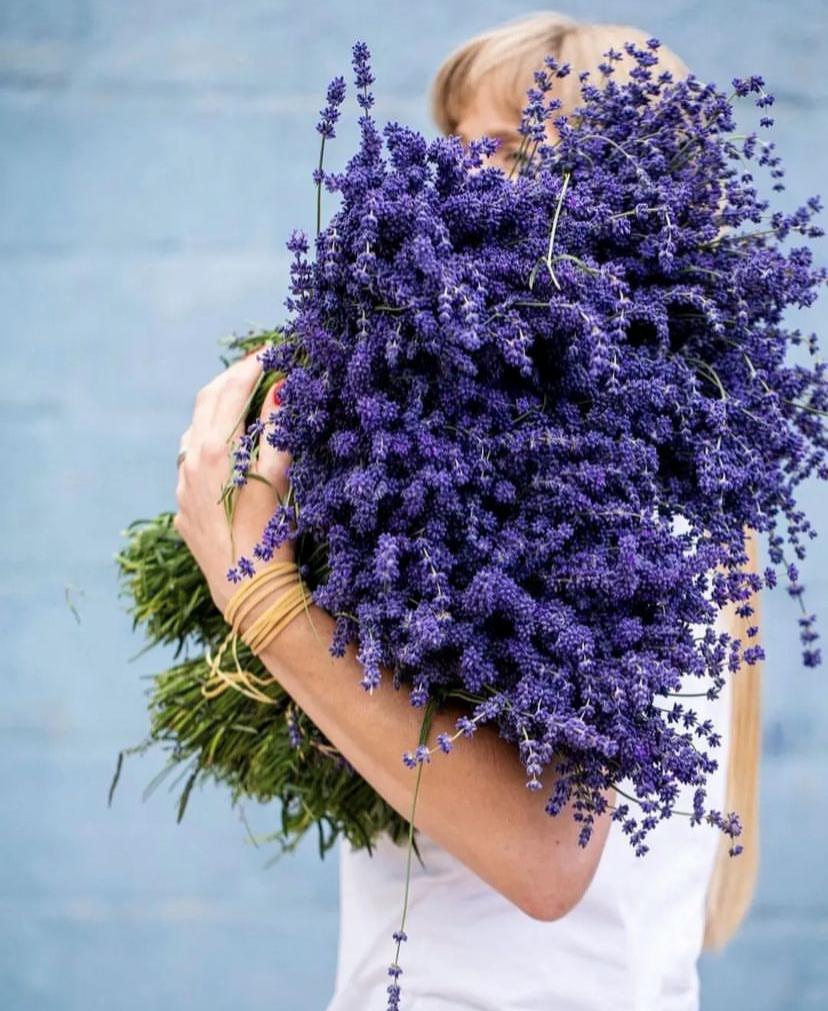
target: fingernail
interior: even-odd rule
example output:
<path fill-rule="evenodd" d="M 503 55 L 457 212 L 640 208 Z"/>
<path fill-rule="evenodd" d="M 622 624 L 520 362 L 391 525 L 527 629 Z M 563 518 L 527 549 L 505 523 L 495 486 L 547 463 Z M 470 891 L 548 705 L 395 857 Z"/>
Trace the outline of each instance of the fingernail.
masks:
<path fill-rule="evenodd" d="M 273 401 L 276 406 L 280 406 L 281 404 L 280 392 L 279 391 L 281 386 L 284 382 L 284 379 L 280 379 L 274 384 L 273 391 Z"/>

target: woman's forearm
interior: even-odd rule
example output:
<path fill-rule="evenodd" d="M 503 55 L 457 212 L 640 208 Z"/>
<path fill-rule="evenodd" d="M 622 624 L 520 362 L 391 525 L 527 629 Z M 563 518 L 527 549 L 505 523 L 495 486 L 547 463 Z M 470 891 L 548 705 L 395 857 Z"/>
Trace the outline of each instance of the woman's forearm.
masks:
<path fill-rule="evenodd" d="M 586 848 L 578 845 L 580 823 L 574 821 L 569 806 L 553 817 L 544 808 L 557 776 L 551 764 L 541 778 L 543 789 L 533 792 L 525 787 L 526 773 L 513 745 L 501 739 L 493 726 L 481 724 L 472 737 L 458 737 L 450 755 L 437 750 L 423 768 L 414 821 L 415 826 L 477 873 L 480 877 L 534 918 L 553 919 L 563 915 L 577 903 L 593 876 L 611 823 L 609 813 L 596 817 L 593 835 Z M 352 642 L 342 657 L 333 657 L 329 651 L 335 620 L 319 606 L 311 605 L 289 623 L 258 657 L 291 697 L 373 788 L 399 813 L 409 819 L 417 772 L 403 764 L 402 752 L 416 750 L 424 711 L 411 705 L 407 689 L 394 689 L 390 671 L 384 671 L 382 682 L 370 696 L 359 684 L 363 671 Z M 432 748 L 440 731 L 454 734 L 460 709 L 444 709 L 434 714 L 427 742 Z M 265 602 L 251 614 L 250 622 L 267 607 Z M 607 798 L 613 804 L 615 791 L 608 791 Z"/>

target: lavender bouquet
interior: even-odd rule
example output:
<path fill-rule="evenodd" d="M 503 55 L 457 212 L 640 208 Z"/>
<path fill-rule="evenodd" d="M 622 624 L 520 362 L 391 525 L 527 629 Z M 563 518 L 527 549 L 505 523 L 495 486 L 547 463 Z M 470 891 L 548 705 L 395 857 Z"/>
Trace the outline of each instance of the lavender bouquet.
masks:
<path fill-rule="evenodd" d="M 295 539 L 300 570 L 318 604 L 337 618 L 331 653 L 356 640 L 368 694 L 379 684 L 383 667 L 426 713 L 448 697 L 465 700 L 469 713 L 436 746 L 444 753 L 487 720 L 520 752 L 530 789 L 540 789 L 540 772 L 553 761 L 559 778 L 545 808 L 555 816 L 571 801 L 584 847 L 611 785 L 626 799 L 611 811 L 639 856 L 648 852 L 647 836 L 675 807 L 681 786 L 694 790 L 690 825 L 705 821 L 731 836 L 731 855 L 738 855 L 739 813 L 707 809 L 705 785 L 720 737 L 711 720 L 698 721 L 691 696 L 717 697 L 728 676 L 763 657 L 761 647 L 715 631 L 716 613 L 731 602 L 749 619 L 753 593 L 775 585 L 780 569 L 799 604 L 803 663 L 814 667 L 822 659 L 797 568 L 815 531 L 795 500 L 799 483 L 812 476 L 825 480 L 828 385 L 816 338 L 784 324 L 785 310 L 811 306 L 827 276 L 800 239 L 817 237 L 818 196 L 790 212 L 772 209 L 754 175 L 765 172 L 775 193 L 785 190 L 775 145 L 754 133 L 736 136 L 733 99 L 752 96 L 766 131 L 772 102 L 760 77 L 734 80 L 731 95 L 692 76 L 680 81 L 658 71 L 658 40 L 608 51 L 596 75 L 580 74 L 582 105 L 573 116 L 559 116 L 553 81 L 571 72 L 548 56 L 528 95 L 516 173 L 483 164 L 498 142 L 484 137 L 464 148 L 457 137 L 430 140 L 394 121 L 379 131 L 374 120 L 370 54 L 362 42 L 353 47 L 361 142 L 343 173 L 314 170 L 318 201 L 315 245 L 294 231 L 288 319 L 259 355 L 266 377 L 285 376 L 280 409 L 264 427 L 255 413 L 237 449 L 230 493 L 244 485 L 250 460 L 261 438 L 292 454 L 290 499 L 278 505 L 251 557 L 239 558 L 227 578 L 242 581 L 287 538 Z M 339 76 L 332 81 L 318 127 L 324 145 L 333 136 L 347 88 Z M 766 535 L 771 565 L 761 573 L 748 572 L 744 533 L 749 527 Z M 295 713 L 269 729 L 298 748 Z M 322 228 L 322 191 L 340 194 L 339 208 Z M 402 758 L 415 769 L 435 751 L 422 744 Z M 321 760 L 356 776 L 325 741 Z M 393 819 L 388 807 L 372 817 L 367 837 Z M 614 79 L 621 60 L 633 64 L 627 82 Z M 289 715 L 288 702 L 275 684 L 272 699 Z M 558 140 L 548 141 L 543 127 L 551 118 Z M 288 774 L 299 784 L 305 770 L 294 765 Z"/>
<path fill-rule="evenodd" d="M 828 385 L 814 334 L 806 340 L 812 364 L 788 364 L 786 354 L 805 339 L 783 323 L 784 309 L 811 305 L 826 277 L 806 245 L 786 245 L 788 237 L 823 234 L 811 221 L 820 206 L 817 196 L 790 213 L 769 209 L 750 168 L 766 169 L 774 192 L 785 188 L 775 146 L 755 134 L 736 139 L 732 98 L 753 95 L 765 130 L 772 100 L 759 77 L 734 81 L 732 96 L 707 83 L 658 73 L 658 41 L 607 52 L 598 83 L 581 73 L 582 105 L 573 117 L 557 115 L 552 83 L 570 71 L 549 56 L 535 77 L 522 125 L 521 172 L 514 178 L 482 162 L 497 142 L 484 137 L 464 149 L 456 136 L 431 141 L 395 122 L 379 132 L 371 115 L 373 77 L 365 44 L 353 47 L 362 144 L 341 175 L 316 169 L 317 189 L 341 194 L 341 204 L 314 242 L 294 231 L 288 320 L 281 338 L 259 354 L 265 371 L 287 375 L 268 431 L 255 421 L 238 453 L 234 484 L 243 485 L 251 442 L 262 437 L 291 454 L 291 500 L 279 505 L 252 555 L 265 561 L 286 537 L 324 550 L 325 574 L 313 583 L 313 600 L 337 618 L 331 653 L 355 639 L 368 693 L 388 668 L 417 707 L 451 689 L 464 691 L 472 707 L 440 749 L 489 720 L 520 751 L 529 788 L 538 789 L 540 771 L 554 759 L 559 778 L 546 810 L 554 816 L 571 800 L 585 846 L 605 788 L 628 781 L 642 820 L 621 803 L 613 812 L 639 856 L 659 819 L 672 815 L 680 785 L 694 786 L 691 824 L 706 820 L 734 838 L 741 831 L 738 814 L 705 809 L 705 784 L 720 735 L 681 699 L 688 674 L 714 700 L 729 673 L 762 657 L 762 648 L 713 629 L 717 610 L 732 602 L 749 618 L 749 598 L 784 572 L 800 605 L 804 664 L 819 663 L 814 617 L 805 610 L 797 566 L 814 531 L 793 497 L 804 478 L 827 478 L 825 418 Z M 746 570 L 745 528 L 766 533 L 772 565 L 761 574 Z M 336 77 L 318 127 L 324 141 L 332 137 L 346 85 Z M 254 572 L 254 560 L 242 557 L 227 576 L 237 582 Z M 634 65 L 625 84 L 612 76 L 625 55 Z M 413 767 L 431 756 L 423 745 L 403 758 Z M 551 116 L 559 138 L 549 144 L 543 126 Z"/>

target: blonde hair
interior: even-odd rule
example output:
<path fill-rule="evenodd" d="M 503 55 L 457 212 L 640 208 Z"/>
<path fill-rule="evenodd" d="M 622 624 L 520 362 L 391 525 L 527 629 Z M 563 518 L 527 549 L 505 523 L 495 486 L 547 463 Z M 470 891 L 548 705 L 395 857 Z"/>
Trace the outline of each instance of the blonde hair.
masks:
<path fill-rule="evenodd" d="M 579 73 L 590 69 L 593 79 L 606 51 L 629 41 L 642 45 L 650 35 L 629 25 L 579 22 L 556 12 L 540 12 L 512 20 L 474 36 L 451 52 L 442 62 L 432 82 L 429 99 L 432 117 L 443 134 L 454 134 L 466 107 L 483 78 L 493 82 L 498 93 L 518 124 L 536 69 L 542 69 L 544 56 L 551 53 L 559 63 L 569 63 L 573 73 L 555 81 L 553 95 L 561 100 L 561 113 L 570 114 L 581 104 Z M 750 666 L 743 664 L 728 686 L 732 693 L 725 811 L 738 811 L 744 828 L 738 840 L 744 848 L 739 857 L 728 856 L 729 838 L 721 835 L 707 890 L 703 948 L 721 950 L 735 934 L 752 902 L 759 862 L 758 804 L 761 743 L 761 665 Z M 658 51 L 658 71 L 670 71 L 676 80 L 687 76 L 690 68 L 663 44 Z M 732 604 L 726 614 L 731 634 L 745 643 L 747 628 L 757 622 L 757 601 L 753 599 L 754 616 L 739 619 Z M 625 59 L 615 64 L 615 80 L 624 81 L 633 61 Z M 750 567 L 758 569 L 755 534 L 746 541 Z"/>
<path fill-rule="evenodd" d="M 494 80 L 506 106 L 512 110 L 517 122 L 527 101 L 526 90 L 533 85 L 534 70 L 542 69 L 544 56 L 551 53 L 560 63 L 569 63 L 573 72 L 555 82 L 554 95 L 562 101 L 561 113 L 569 113 L 581 103 L 579 73 L 589 69 L 596 84 L 598 63 L 603 62 L 603 53 L 628 41 L 642 45 L 650 36 L 641 30 L 627 25 L 581 23 L 555 12 L 533 14 L 513 20 L 472 37 L 449 54 L 439 68 L 432 82 L 430 100 L 432 118 L 444 134 L 454 134 L 466 105 L 484 77 Z M 662 45 L 658 51 L 659 71 L 668 70 L 677 78 L 686 76 L 690 70 L 676 54 Z M 627 79 L 633 63 L 627 58 L 615 64 L 614 79 L 620 82 Z"/>

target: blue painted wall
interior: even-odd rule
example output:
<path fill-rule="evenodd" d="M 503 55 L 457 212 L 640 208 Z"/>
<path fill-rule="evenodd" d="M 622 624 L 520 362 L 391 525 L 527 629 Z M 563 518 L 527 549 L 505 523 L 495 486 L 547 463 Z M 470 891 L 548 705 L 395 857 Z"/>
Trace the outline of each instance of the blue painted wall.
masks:
<path fill-rule="evenodd" d="M 111 810 L 105 802 L 117 750 L 145 733 L 145 678 L 165 664 L 161 651 L 127 662 L 140 646 L 118 601 L 112 556 L 128 521 L 174 506 L 175 456 L 197 389 L 219 369 L 219 338 L 281 319 L 287 266 L 284 243 L 292 227 L 312 228 L 316 114 L 330 76 L 349 72 L 350 44 L 362 36 L 375 53 L 377 113 L 428 130 L 425 87 L 446 51 L 470 34 L 528 9 L 510 0 L 330 3 L 60 0 L 0 0 L 0 296 L 3 321 L 1 435 L 5 468 L 0 516 L 0 624 L 5 662 L 0 710 L 0 1008 L 10 1011 L 135 1011 L 161 1007 L 319 1010 L 332 988 L 337 930 L 336 854 L 320 864 L 313 839 L 295 856 L 266 868 L 271 851 L 253 848 L 227 797 L 217 789 L 197 791 L 180 826 L 166 784 L 142 804 L 141 791 L 163 764 L 160 754 L 128 760 Z M 703 1008 L 807 1011 L 828 1008 L 828 812 L 828 701 L 823 672 L 800 668 L 794 603 L 780 589 L 766 604 L 767 678 L 765 687 L 761 881 L 750 919 L 725 955 L 703 959 Z M 828 8 L 820 2 L 653 2 L 569 4 L 576 17 L 637 23 L 675 48 L 701 75 L 723 82 L 736 74 L 762 72 L 778 99 L 776 139 L 788 167 L 790 201 L 821 190 L 828 159 L 826 123 Z M 828 542 L 823 533 L 803 574 L 828 630 Z M 331 160 L 338 168 L 354 135 L 350 112 Z M 804 503 L 815 518 L 825 509 L 825 491 L 810 486 Z M 254 832 L 267 832 L 275 813 L 246 808 Z M 825 335 L 826 303 L 806 323 Z M 78 624 L 66 602 L 67 587 L 81 618 Z"/>

